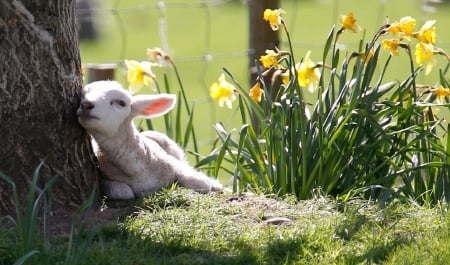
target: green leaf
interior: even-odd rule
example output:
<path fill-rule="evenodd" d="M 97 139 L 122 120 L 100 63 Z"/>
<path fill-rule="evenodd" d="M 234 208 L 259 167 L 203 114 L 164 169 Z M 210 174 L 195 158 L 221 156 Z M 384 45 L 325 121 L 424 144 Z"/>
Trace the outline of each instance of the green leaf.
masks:
<path fill-rule="evenodd" d="M 30 251 L 23 256 L 15 262 L 14 263 L 13 265 L 20 265 L 25 264 L 26 261 L 32 256 L 39 253 L 39 252 L 35 250 L 31 250 L 33 251 Z"/>

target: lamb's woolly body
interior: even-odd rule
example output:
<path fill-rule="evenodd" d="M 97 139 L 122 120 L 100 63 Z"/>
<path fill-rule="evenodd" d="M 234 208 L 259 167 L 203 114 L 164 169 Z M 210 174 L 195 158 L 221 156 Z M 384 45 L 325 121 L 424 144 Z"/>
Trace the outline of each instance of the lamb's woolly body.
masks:
<path fill-rule="evenodd" d="M 164 134 L 152 131 L 139 133 L 132 123 L 134 109 L 128 110 L 121 106 L 114 106 L 115 102 L 129 102 L 131 109 L 138 99 L 133 98 L 115 82 L 109 81 L 99 81 L 86 86 L 83 90 L 82 101 L 78 113 L 80 123 L 90 132 L 98 146 L 96 152 L 100 169 L 105 177 L 102 181 L 107 196 L 115 198 L 129 199 L 135 197 L 139 197 L 154 192 L 175 182 L 183 186 L 201 192 L 219 191 L 223 188 L 219 182 L 192 168 L 186 161 L 183 150 L 174 142 Z M 113 115 L 114 111 L 119 111 L 118 119 L 111 119 L 110 115 Z M 110 111 L 100 108 L 108 108 L 116 107 Z M 128 111 L 130 115 L 121 114 Z M 144 99 L 141 95 L 139 100 Z M 100 109 L 96 113 L 96 108 Z M 120 117 L 124 117 L 121 122 Z"/>

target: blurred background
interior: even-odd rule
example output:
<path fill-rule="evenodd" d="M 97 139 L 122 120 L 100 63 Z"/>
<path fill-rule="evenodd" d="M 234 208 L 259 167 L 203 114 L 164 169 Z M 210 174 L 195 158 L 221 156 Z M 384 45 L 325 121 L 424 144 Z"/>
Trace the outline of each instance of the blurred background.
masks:
<path fill-rule="evenodd" d="M 224 67 L 230 71 L 244 88 L 249 87 L 248 59 L 249 41 L 249 10 L 244 0 L 115 0 L 78 0 L 78 19 L 80 26 L 80 44 L 82 61 L 84 65 L 111 63 L 115 65 L 114 78 L 127 88 L 126 73 L 123 63 L 124 59 L 135 60 L 146 60 L 146 48 L 159 47 L 168 52 L 175 61 L 181 76 L 189 102 L 194 106 L 194 125 L 201 150 L 200 153 L 207 154 L 216 135 L 212 125 L 221 121 L 228 129 L 240 127 L 240 116 L 236 107 L 232 109 L 218 107 L 209 97 L 209 87 L 220 76 Z M 280 0 L 280 7 L 287 12 L 284 16 L 293 42 L 294 52 L 298 61 L 311 49 L 311 60 L 321 61 L 324 43 L 333 25 L 340 26 L 339 15 L 353 12 L 358 25 L 364 30 L 358 33 L 347 32 L 341 36 L 339 42 L 341 50 L 350 52 L 357 49 L 361 39 L 368 43 L 388 17 L 390 22 L 398 21 L 403 16 L 413 16 L 417 21 L 416 30 L 420 28 L 426 20 L 435 19 L 437 31 L 437 46 L 450 52 L 450 1 L 424 0 L 373 0 L 369 1 L 351 0 Z M 407 56 L 402 51 L 402 56 L 393 58 L 385 81 L 404 80 L 409 73 L 409 62 Z M 179 89 L 174 72 L 170 69 L 154 69 L 159 83 L 163 84 L 163 73 L 167 74 L 172 92 L 177 93 Z M 438 80 L 439 67 L 445 67 L 446 62 L 438 57 L 438 64 L 430 75 L 420 77 L 419 82 L 435 85 Z M 280 31 L 281 49 L 288 49 L 284 32 Z M 148 89 L 139 93 L 156 93 Z M 317 96 L 311 96 L 312 101 Z"/>

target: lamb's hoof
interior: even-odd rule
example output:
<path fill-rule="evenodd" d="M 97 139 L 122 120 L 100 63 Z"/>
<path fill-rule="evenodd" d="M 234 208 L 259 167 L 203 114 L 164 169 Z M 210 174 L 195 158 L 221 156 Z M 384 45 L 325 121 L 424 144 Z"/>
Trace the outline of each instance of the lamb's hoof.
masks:
<path fill-rule="evenodd" d="M 211 186 L 211 192 L 222 192 L 224 188 L 222 184 L 215 180 L 215 182 L 214 180 Z"/>

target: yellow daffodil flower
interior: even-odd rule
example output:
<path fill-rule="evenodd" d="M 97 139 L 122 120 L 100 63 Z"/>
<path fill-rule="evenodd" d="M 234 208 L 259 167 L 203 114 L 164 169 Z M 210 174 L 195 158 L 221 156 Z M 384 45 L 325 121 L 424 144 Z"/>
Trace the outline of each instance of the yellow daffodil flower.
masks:
<path fill-rule="evenodd" d="M 340 16 L 340 20 L 343 29 L 349 30 L 355 33 L 361 30 L 361 28 L 357 25 L 356 24 L 356 20 L 353 15 L 353 13 L 349 13 L 346 15 L 342 15 Z"/>
<path fill-rule="evenodd" d="M 303 87 L 308 88 L 309 91 L 312 92 L 317 88 L 320 77 L 321 74 L 319 70 L 316 66 L 318 66 L 310 59 L 310 55 L 311 51 L 308 51 L 303 61 L 299 64 L 297 75 L 298 73 L 298 82 L 300 87 Z"/>
<path fill-rule="evenodd" d="M 426 21 L 425 23 L 419 31 L 419 32 L 414 34 L 414 37 L 420 42 L 434 45 L 436 42 L 436 30 L 434 25 L 436 21 L 437 20 L 428 20 L 430 21 Z"/>
<path fill-rule="evenodd" d="M 279 27 L 283 25 L 283 19 L 281 16 L 281 15 L 286 13 L 284 10 L 280 9 L 275 9 L 273 10 L 269 9 L 265 9 L 264 14 L 263 16 L 264 20 L 269 22 L 272 29 L 272 30 L 276 31 L 280 28 Z"/>
<path fill-rule="evenodd" d="M 393 56 L 398 56 L 400 53 L 399 49 L 398 49 L 400 44 L 400 40 L 398 39 L 387 39 L 383 41 L 383 49 L 385 49 L 390 50 L 390 54 Z"/>
<path fill-rule="evenodd" d="M 280 76 L 281 76 L 281 80 L 284 85 L 288 85 L 288 84 L 290 80 L 290 73 L 287 69 L 286 71 L 282 72 Z"/>
<path fill-rule="evenodd" d="M 397 35 L 401 38 L 405 37 L 406 38 L 408 39 L 413 35 L 413 31 L 416 24 L 416 20 L 409 16 L 405 16 L 407 17 L 402 17 L 399 22 L 395 22 L 390 25 L 388 29 L 388 32 L 393 33 L 391 34 Z"/>
<path fill-rule="evenodd" d="M 431 71 L 434 65 L 433 54 L 434 56 L 433 46 L 434 45 L 430 44 L 420 42 L 416 44 L 415 49 L 415 60 L 418 65 L 422 65 L 423 63 L 427 61 L 427 65 L 425 69 L 425 74 L 428 75 Z"/>
<path fill-rule="evenodd" d="M 210 88 L 210 95 L 214 100 L 218 101 L 218 106 L 223 107 L 225 103 L 227 107 L 231 109 L 232 107 L 232 102 L 236 100 L 235 90 L 236 92 L 236 90 L 234 86 L 230 83 L 225 80 L 225 75 L 223 74 L 222 73 L 218 80 L 218 82 L 213 83 Z"/>
<path fill-rule="evenodd" d="M 137 92 L 145 85 L 150 86 L 154 85 L 155 76 L 150 68 L 155 65 L 147 61 L 140 62 L 133 60 L 124 60 L 127 68 L 127 78 L 129 85 L 129 89 L 133 94 Z"/>
<path fill-rule="evenodd" d="M 255 101 L 259 103 L 260 101 L 261 103 L 261 99 L 264 94 L 264 90 L 261 88 L 260 83 L 261 82 L 257 82 L 250 90 L 249 96 Z"/>
<path fill-rule="evenodd" d="M 441 85 L 436 88 L 431 90 L 436 96 L 436 98 L 437 102 L 441 104 L 444 103 L 445 98 L 450 96 L 450 90 L 449 88 L 445 88 Z"/>
<path fill-rule="evenodd" d="M 309 92 L 313 92 L 318 86 L 321 74 L 318 68 L 316 63 L 315 63 L 309 58 L 311 51 L 308 51 L 305 57 L 301 63 L 297 63 L 295 69 L 297 75 L 298 85 L 303 88 L 308 88 Z M 283 84 L 287 85 L 289 81 L 289 71 L 286 71 L 282 76 L 282 80 Z"/>
<path fill-rule="evenodd" d="M 268 68 L 272 66 L 277 67 L 278 65 L 279 53 L 278 53 L 273 50 L 266 50 L 266 55 L 262 55 L 259 60 L 261 63 L 263 67 Z"/>

